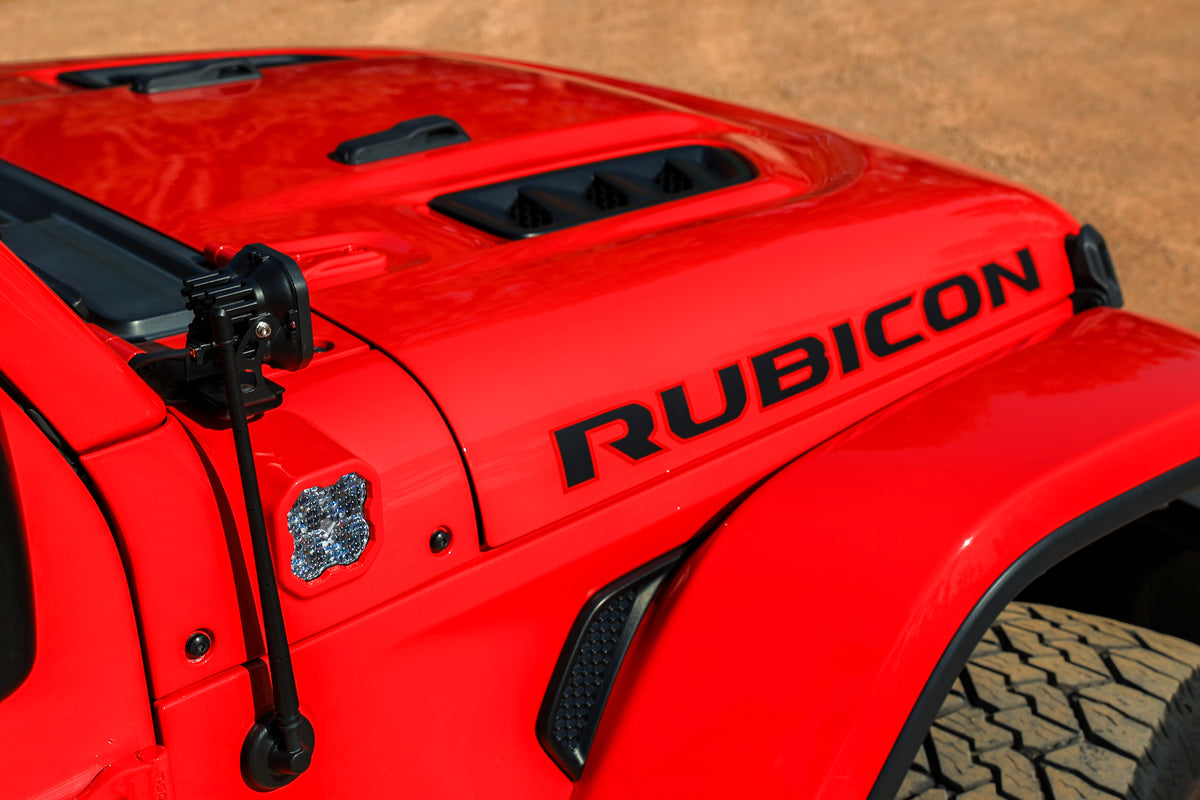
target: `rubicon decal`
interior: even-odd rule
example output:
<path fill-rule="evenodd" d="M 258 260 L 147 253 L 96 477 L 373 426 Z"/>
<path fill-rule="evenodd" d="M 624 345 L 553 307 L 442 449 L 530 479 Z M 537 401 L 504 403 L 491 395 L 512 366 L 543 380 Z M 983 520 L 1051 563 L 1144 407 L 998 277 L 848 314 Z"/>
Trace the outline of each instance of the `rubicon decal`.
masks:
<path fill-rule="evenodd" d="M 993 262 L 982 266 L 974 273 L 961 273 L 867 311 L 859 323 L 843 321 L 828 325 L 828 335 L 810 333 L 773 349 L 748 356 L 749 371 L 761 410 L 766 409 L 822 386 L 836 368 L 842 376 L 866 368 L 868 355 L 881 360 L 918 346 L 977 317 L 986 307 L 992 311 L 1006 305 L 1013 291 L 1029 294 L 1041 289 L 1040 277 L 1028 248 L 1017 251 L 1018 271 Z M 595 448 L 603 446 L 634 463 L 667 449 L 656 438 L 656 411 L 641 402 L 628 402 L 551 432 L 567 490 L 596 479 Z M 668 432 L 681 443 L 732 424 L 744 416 L 749 400 L 747 377 L 740 362 L 715 369 L 725 408 L 718 414 L 705 420 L 695 420 L 683 383 L 658 391 L 658 404 Z"/>

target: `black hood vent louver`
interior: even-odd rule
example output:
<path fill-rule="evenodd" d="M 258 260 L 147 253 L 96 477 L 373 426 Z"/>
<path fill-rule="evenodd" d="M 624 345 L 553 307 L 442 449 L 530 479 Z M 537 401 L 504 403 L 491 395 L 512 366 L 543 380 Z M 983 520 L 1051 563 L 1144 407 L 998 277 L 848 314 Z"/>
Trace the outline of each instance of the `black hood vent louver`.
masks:
<path fill-rule="evenodd" d="M 654 178 L 654 183 L 666 194 L 674 195 L 683 193 L 691 190 L 694 184 L 689 175 L 675 162 L 668 160 Z"/>
<path fill-rule="evenodd" d="M 600 175 L 595 175 L 585 194 L 585 198 L 599 209 L 603 211 L 611 211 L 629 206 L 630 202 L 629 196 L 614 184 L 613 178 Z"/>
<path fill-rule="evenodd" d="M 708 145 L 691 145 L 597 162 L 442 195 L 430 202 L 432 209 L 497 236 L 512 239 L 526 238 L 745 182 L 757 176 L 747 159 L 730 150 Z"/>
<path fill-rule="evenodd" d="M 519 192 L 517 197 L 509 207 L 506 215 L 518 227 L 527 231 L 534 231 L 551 225 L 554 220 L 552 213 L 545 207 L 527 195 Z"/>

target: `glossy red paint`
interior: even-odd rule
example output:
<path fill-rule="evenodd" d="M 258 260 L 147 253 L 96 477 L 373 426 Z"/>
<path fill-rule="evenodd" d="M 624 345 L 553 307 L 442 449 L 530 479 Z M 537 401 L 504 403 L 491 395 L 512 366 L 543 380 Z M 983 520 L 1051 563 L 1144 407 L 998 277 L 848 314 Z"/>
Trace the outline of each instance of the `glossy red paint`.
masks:
<path fill-rule="evenodd" d="M 268 374 L 286 388 L 283 405 L 249 424 L 303 709 L 318 731 L 313 766 L 280 797 L 371 796 L 398 791 L 432 797 L 762 796 L 863 797 L 943 645 L 986 586 L 1031 543 L 1074 515 L 1196 454 L 1200 345 L 1193 337 L 1115 311 L 1072 316 L 1073 283 L 1063 245 L 1079 225 L 1059 208 L 1021 189 L 959 167 L 726 104 L 604 79 L 489 60 L 366 51 L 354 59 L 264 71 L 263 80 L 145 97 L 122 89 L 80 92 L 55 82 L 58 71 L 102 62 L 58 63 L 0 69 L 0 110 L 0 156 L 205 251 L 218 265 L 245 242 L 263 241 L 293 256 L 310 281 L 318 354 L 302 372 Z M 0 253 L 0 329 L 11 341 L 48 329 L 38 347 L 0 352 L 0 372 L 64 434 L 107 514 L 127 575 L 111 562 L 85 584 L 77 562 L 62 567 L 68 598 L 99 581 L 126 605 L 124 694 L 137 733 L 87 763 L 117 781 L 145 745 L 150 703 L 178 798 L 261 797 L 243 782 L 237 757 L 248 729 L 270 703 L 239 479 L 227 424 L 187 406 L 167 410 L 123 363 L 137 348 L 82 324 L 2 247 Z M 429 210 L 439 193 L 637 152 L 699 142 L 736 149 L 757 169 L 754 181 L 523 241 L 504 242 Z M 534 719 L 570 625 L 587 598 L 614 579 L 688 541 L 757 482 L 811 450 L 745 501 L 671 586 L 628 661 L 581 785 L 574 786 L 537 744 Z M 362 561 L 305 583 L 291 576 L 286 513 L 305 486 L 328 485 L 349 470 L 370 480 L 366 514 L 374 530 Z M 472 143 L 352 168 L 325 157 L 340 142 L 431 112 L 458 119 Z M 660 453 L 632 461 L 606 445 L 624 433 L 619 422 L 589 434 L 597 478 L 573 484 L 564 474 L 554 432 L 617 407 L 646 408 Z M 679 386 L 696 421 L 715 417 L 726 402 L 716 375 L 736 364 L 748 403 L 729 423 L 690 439 L 668 425 L 663 394 Z M 819 343 L 829 368 L 787 371 L 797 353 L 769 353 L 801 340 Z M 213 633 L 213 650 L 189 662 L 182 644 L 198 628 Z M 770 381 L 779 392 L 812 377 L 810 389 L 771 404 Z M 450 549 L 433 554 L 428 538 L 439 527 L 452 531 Z M 82 494 L 68 510 L 95 523 L 100 514 Z"/>
<path fill-rule="evenodd" d="M 477 555 L 471 562 L 377 608 L 296 644 L 294 654 L 303 708 L 319 731 L 312 770 L 290 791 L 296 796 L 369 795 L 383 783 L 399 779 L 428 796 L 568 797 L 573 785 L 542 751 L 533 734 L 536 713 L 567 630 L 586 597 L 616 576 L 689 538 L 730 498 L 704 492 L 727 481 L 725 477 L 693 474 L 680 480 L 694 491 L 663 492 L 637 507 L 615 506 L 582 516 L 551 534 L 538 535 Z M 235 757 L 255 714 L 269 699 L 262 675 L 237 669 L 158 702 L 156 711 L 181 798 L 257 796 L 241 781 Z"/>
<path fill-rule="evenodd" d="M 398 197 L 420 190 L 440 192 L 500 176 L 515 176 L 555 159 L 588 157 L 621 145 L 630 152 L 657 138 L 686 136 L 730 127 L 677 112 L 638 97 L 548 75 L 462 59 L 400 53 L 389 58 L 322 62 L 264 71 L 262 80 L 156 95 L 141 95 L 124 90 L 75 93 L 4 106 L 0 119 L 14 126 L 12 140 L 0 144 L 2 157 L 198 247 L 227 235 L 240 245 L 244 229 L 274 240 L 378 228 L 446 239 L 461 247 L 489 238 L 444 222 L 442 234 L 419 232 L 428 225 Z M 387 129 L 401 120 L 437 113 L 457 119 L 472 138 L 470 145 L 417 153 L 398 162 L 349 167 L 327 158 L 339 142 Z M 126 166 L 119 177 L 87 155 L 99 148 Z"/>
<path fill-rule="evenodd" d="M 469 544 L 456 569 L 445 570 L 427 548 L 427 533 L 418 525 L 384 532 L 406 550 L 396 558 L 411 570 L 434 569 L 437 578 L 420 583 L 395 570 L 375 576 L 379 563 L 363 578 L 308 599 L 283 595 L 305 711 L 321 731 L 313 768 L 302 785 L 316 797 L 342 791 L 365 793 L 383 779 L 376 770 L 401 771 L 432 794 L 474 796 L 487 787 L 498 796 L 566 796 L 570 783 L 546 757 L 532 734 L 536 713 L 563 641 L 576 613 L 590 595 L 617 576 L 690 539 L 745 487 L 745 475 L 761 476 L 795 455 L 796 438 L 780 433 L 752 447 L 732 449 L 700 465 L 501 548 L 480 553 Z M 160 700 L 157 714 L 182 798 L 247 794 L 234 758 L 246 731 L 269 697 L 263 682 L 238 668 Z M 845 416 L 831 415 L 811 424 L 810 437 L 829 436 L 849 419 L 860 418 L 897 387 L 867 390 L 846 405 Z M 318 417 L 303 388 L 291 387 L 287 414 L 302 414 L 325 428 L 341 406 L 329 400 L 326 419 Z M 375 608 L 350 592 L 378 576 L 395 597 Z M 235 472 L 223 436 L 205 442 L 228 487 Z M 908 392 L 931 379 L 937 365 L 926 365 L 901 385 Z M 1012 343 L 1033 335 L 1046 321 L 1038 318 L 1013 331 Z M 439 505 L 416 492 L 411 508 L 419 514 Z M 360 421 L 345 420 L 346 429 L 366 437 Z M 251 427 L 255 436 L 273 415 L 273 411 Z M 343 616 L 336 626 L 314 615 Z M 391 711 L 402 715 L 400 725 L 389 720 Z M 331 392 L 340 383 L 320 381 Z"/>
<path fill-rule="evenodd" d="M 749 498 L 716 532 L 670 587 L 625 664 L 576 797 L 800 796 L 818 798 L 865 797 L 922 687 L 958 626 L 1000 574 L 1043 536 L 1104 501 L 1196 457 L 1200 434 L 1200 343 L 1193 335 L 1119 312 L 1098 309 L 1075 318 L 1040 340 L 922 391 L 792 464 Z"/>
<path fill-rule="evenodd" d="M 135 603 L 140 621 L 152 697 L 163 696 L 245 660 L 245 649 L 237 603 L 238 569 L 231 561 L 223 524 L 223 515 L 207 472 L 183 427 L 171 417 L 163 425 L 149 433 L 82 457 L 81 462 L 107 506 L 117 542 L 125 556 L 130 580 L 136 588 Z M 214 645 L 202 661 L 189 661 L 183 648 L 188 636 L 199 629 L 213 633 Z"/>
<path fill-rule="evenodd" d="M 83 484 L 25 413 L 5 394 L 0 393 L 0 432 L 7 475 L 25 543 L 34 604 L 35 656 L 31 673 L 13 694 L 0 700 L 0 771 L 7 797 L 69 797 L 83 790 L 105 767 L 155 743 L 136 622 L 121 559 L 105 521 Z"/>
<path fill-rule="evenodd" d="M 74 451 L 82 453 L 149 431 L 161 424 L 166 414 L 161 399 L 131 372 L 120 357 L 108 347 L 4 246 L 0 243 L 0 336 L 13 345 L 0 349 L 0 373 L 34 405 Z"/>
<path fill-rule="evenodd" d="M 836 430 L 850 423 L 841 404 L 870 388 L 891 400 L 901 397 L 910 374 L 926 364 L 949 370 L 985 334 L 1011 340 L 1016 326 L 1041 315 L 1041 325 L 1070 313 L 1062 303 L 1072 289 L 1061 242 L 1071 223 L 1027 197 L 958 176 L 941 175 L 913 163 L 899 165 L 871 152 L 880 161 L 850 185 L 821 197 L 684 229 L 669 237 L 635 236 L 594 244 L 583 238 L 607 232 L 576 230 L 496 247 L 451 271 L 421 265 L 407 271 L 416 285 L 398 297 L 385 277 L 333 288 L 316 301 L 320 309 L 396 355 L 434 395 L 463 446 L 478 491 L 487 543 L 496 546 L 618 498 L 734 449 L 753 447 L 773 434 L 785 435 L 801 451 L 832 432 L 816 419 L 830 414 Z M 1044 283 L 1034 293 L 1010 292 L 1010 302 L 939 334 L 921 321 L 922 290 L 957 273 L 975 275 L 991 260 L 1017 270 L 1016 250 L 1029 247 Z M 659 453 L 635 464 L 599 444 L 617 438 L 621 431 L 601 431 L 593 447 L 598 480 L 567 490 L 551 432 L 634 401 L 654 410 Z M 755 391 L 752 358 L 807 336 L 819 337 L 833 365 L 824 383 L 767 409 Z M 725 407 L 713 372 L 736 362 L 750 393 L 744 417 L 694 440 L 684 441 L 668 433 L 658 393 L 681 384 L 692 395 L 698 420 L 714 416 Z M 926 342 L 881 359 L 868 352 L 862 329 L 871 310 L 910 296 L 913 304 L 889 317 L 889 337 L 925 336 Z M 863 367 L 841 375 L 830 329 L 844 322 L 854 328 Z M 892 169 L 925 174 L 924 198 L 905 194 Z M 779 357 L 781 367 L 798 359 Z"/>
<path fill-rule="evenodd" d="M 173 792 L 168 754 L 165 747 L 155 745 L 144 749 L 107 767 L 77 796 L 76 800 L 140 800 L 144 799 L 164 800 L 173 796 Z"/>
<path fill-rule="evenodd" d="M 433 396 L 462 447 L 478 494 L 486 542 L 498 546 L 788 427 L 805 426 L 863 389 L 894 381 L 890 400 L 902 395 L 903 374 L 935 360 L 952 369 L 964 345 L 1041 313 L 1066 314 L 1062 301 L 1073 289 L 1061 243 L 1079 225 L 1042 198 L 973 173 L 796 123 L 786 130 L 759 114 L 726 106 L 720 119 L 697 114 L 682 95 L 666 101 L 547 70 L 523 71 L 495 62 L 399 54 L 392 57 L 311 64 L 264 72 L 264 80 L 146 97 L 121 89 L 0 108 L 22 132 L 0 143 L 0 155 L 217 256 L 247 241 L 268 241 L 293 255 L 313 280 L 313 308 L 401 362 Z M 697 142 L 731 147 L 752 162 L 760 176 L 751 183 L 618 216 L 527 241 L 505 242 L 437 214 L 426 203 L 443 192 L 635 152 Z M 752 357 L 810 335 L 833 347 L 831 328 L 844 322 L 856 329 L 863 366 L 787 403 L 764 410 L 753 397 L 743 420 L 690 442 L 671 437 L 659 410 L 655 438 L 663 453 L 632 465 L 603 447 L 596 454 L 599 481 L 567 491 L 551 431 L 627 403 L 656 407 L 659 392 L 681 384 L 705 417 L 720 411 L 713 371 L 737 362 L 749 384 Z M 1042 282 L 1036 292 L 1009 291 L 1009 302 L 943 332 L 930 331 L 921 318 L 921 292 L 942 280 L 967 273 L 983 288 L 979 269 L 991 261 L 1016 271 L 1021 249 L 1029 249 Z M 362 167 L 346 167 L 325 156 L 338 142 L 429 112 L 452 116 L 472 135 L 472 142 Z M 862 328 L 871 310 L 908 296 L 912 305 L 888 317 L 889 337 L 923 335 L 929 342 L 882 359 L 867 353 Z M 117 174 L 80 155 L 103 145 L 129 167 Z M 287 135 L 288 126 L 304 124 L 305 136 Z"/>
<path fill-rule="evenodd" d="M 339 355 L 339 343 L 353 348 L 353 340 L 342 333 L 326 340 L 336 345 L 300 374 L 275 376 L 288 385 L 286 410 L 266 414 L 251 424 L 264 504 L 290 638 L 297 642 L 353 617 L 469 562 L 479 551 L 472 499 L 461 461 L 441 419 L 425 395 L 397 366 L 374 351 Z M 291 576 L 292 538 L 286 528 L 286 515 L 304 487 L 330 484 L 347 471 L 356 469 L 371 482 L 366 510 L 373 534 L 362 565 L 336 567 L 307 585 Z M 215 485 L 226 526 L 236 525 L 240 536 L 229 556 L 235 564 L 252 564 L 232 443 L 227 426 L 212 419 L 179 417 L 203 451 L 209 482 Z M 238 577 L 243 629 L 227 637 L 239 663 L 260 654 L 252 580 Z M 453 547 L 435 556 L 429 550 L 429 536 L 440 526 L 453 532 Z"/>

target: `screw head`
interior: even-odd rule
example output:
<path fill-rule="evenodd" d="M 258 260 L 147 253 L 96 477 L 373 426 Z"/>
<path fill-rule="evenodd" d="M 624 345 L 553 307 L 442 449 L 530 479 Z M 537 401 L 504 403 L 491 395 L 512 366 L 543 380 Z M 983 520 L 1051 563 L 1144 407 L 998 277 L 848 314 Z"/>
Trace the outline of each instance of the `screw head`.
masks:
<path fill-rule="evenodd" d="M 212 647 L 212 634 L 205 630 L 197 630 L 188 637 L 185 643 L 185 653 L 190 661 L 198 661 L 204 658 Z"/>
<path fill-rule="evenodd" d="M 452 537 L 450 531 L 445 528 L 437 528 L 430 537 L 430 549 L 435 554 L 443 552 L 450 546 Z"/>
<path fill-rule="evenodd" d="M 258 339 L 267 339 L 272 333 L 272 327 L 268 321 L 260 320 L 255 326 L 254 332 Z"/>

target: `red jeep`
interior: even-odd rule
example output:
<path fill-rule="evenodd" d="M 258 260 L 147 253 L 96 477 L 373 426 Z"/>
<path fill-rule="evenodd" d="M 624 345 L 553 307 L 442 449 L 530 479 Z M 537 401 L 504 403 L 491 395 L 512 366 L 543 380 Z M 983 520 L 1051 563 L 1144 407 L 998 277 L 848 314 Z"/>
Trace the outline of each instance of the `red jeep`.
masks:
<path fill-rule="evenodd" d="M 970 169 L 726 103 L 564 70 L 410 51 L 233 52 L 15 65 L 0 69 L 0 407 L 0 797 L 28 799 L 353 798 L 870 798 L 1200 798 L 1200 338 L 1121 310 L 1121 292 L 1102 238 L 1044 198 Z"/>

